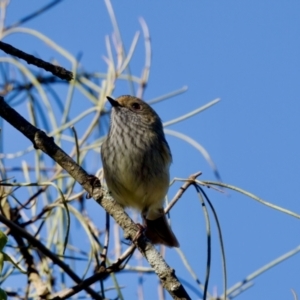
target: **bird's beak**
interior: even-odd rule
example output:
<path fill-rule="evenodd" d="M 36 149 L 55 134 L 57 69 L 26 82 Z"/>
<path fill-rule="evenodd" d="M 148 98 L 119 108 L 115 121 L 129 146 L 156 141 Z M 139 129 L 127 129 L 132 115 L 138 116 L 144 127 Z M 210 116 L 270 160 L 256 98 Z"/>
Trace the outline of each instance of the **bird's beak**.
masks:
<path fill-rule="evenodd" d="M 108 96 L 106 97 L 109 102 L 112 106 L 113 107 L 120 107 L 121 105 L 120 106 L 119 102 Z"/>

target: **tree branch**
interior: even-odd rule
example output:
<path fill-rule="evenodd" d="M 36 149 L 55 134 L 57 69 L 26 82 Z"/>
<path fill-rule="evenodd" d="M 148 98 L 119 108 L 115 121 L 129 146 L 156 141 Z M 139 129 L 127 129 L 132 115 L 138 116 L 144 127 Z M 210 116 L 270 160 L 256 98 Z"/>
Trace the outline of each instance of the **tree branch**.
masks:
<path fill-rule="evenodd" d="M 39 149 L 50 156 L 54 160 L 74 178 L 107 212 L 111 215 L 124 231 L 125 236 L 133 240 L 140 229 L 129 217 L 124 211 L 122 207 L 114 201 L 107 191 L 98 185 L 92 185 L 90 176 L 60 148 L 54 143 L 53 138 L 48 137 L 45 133 L 32 125 L 7 104 L 1 96 L 0 99 L 0 116 L 23 134 L 34 144 L 35 148 Z M 143 236 L 135 242 L 138 249 L 148 262 L 162 282 L 163 286 L 169 293 L 173 299 L 191 299 L 177 278 L 174 271 L 165 261 L 155 248 L 146 237 Z M 40 243 L 38 248 L 49 251 Z M 7 219 L 0 215 L 0 221 Z"/>
<path fill-rule="evenodd" d="M 71 72 L 67 70 L 62 67 L 54 65 L 36 57 L 32 55 L 26 53 L 12 46 L 11 45 L 0 41 L 0 49 L 2 50 L 8 54 L 15 56 L 24 60 L 29 64 L 32 64 L 45 70 L 50 72 L 60 78 L 68 81 L 72 80 L 73 76 L 72 72 Z"/>

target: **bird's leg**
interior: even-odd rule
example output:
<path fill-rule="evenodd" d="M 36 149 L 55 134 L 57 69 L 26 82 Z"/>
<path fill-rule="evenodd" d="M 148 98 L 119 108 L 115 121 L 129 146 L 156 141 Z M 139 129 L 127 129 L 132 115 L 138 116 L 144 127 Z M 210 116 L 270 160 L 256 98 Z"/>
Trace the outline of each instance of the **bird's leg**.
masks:
<path fill-rule="evenodd" d="M 135 242 L 138 240 L 145 231 L 146 229 L 147 228 L 139 223 L 136 223 L 137 227 L 139 228 L 135 236 L 132 241 Z"/>
<path fill-rule="evenodd" d="M 101 184 L 99 178 L 94 175 L 88 175 L 86 179 L 91 185 L 92 187 L 92 191 L 96 188 L 101 187 Z M 89 199 L 93 196 L 88 193 L 87 192 L 86 199 Z"/>

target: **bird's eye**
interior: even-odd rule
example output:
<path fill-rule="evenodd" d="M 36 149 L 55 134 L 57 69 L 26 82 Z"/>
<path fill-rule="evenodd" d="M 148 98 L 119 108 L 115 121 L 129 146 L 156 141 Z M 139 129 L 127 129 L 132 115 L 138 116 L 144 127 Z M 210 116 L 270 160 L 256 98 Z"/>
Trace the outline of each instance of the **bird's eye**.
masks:
<path fill-rule="evenodd" d="M 136 102 L 135 102 L 131 104 L 132 109 L 135 110 L 141 110 L 141 108 L 142 108 L 140 104 Z"/>

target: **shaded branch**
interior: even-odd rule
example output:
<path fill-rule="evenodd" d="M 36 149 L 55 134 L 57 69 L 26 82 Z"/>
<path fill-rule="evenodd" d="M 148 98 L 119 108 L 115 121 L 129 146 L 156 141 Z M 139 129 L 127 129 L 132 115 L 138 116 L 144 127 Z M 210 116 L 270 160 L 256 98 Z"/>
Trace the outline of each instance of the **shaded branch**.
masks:
<path fill-rule="evenodd" d="M 62 67 L 54 65 L 36 57 L 32 55 L 26 53 L 12 46 L 11 45 L 0 41 L 0 49 L 7 53 L 8 54 L 12 55 L 24 60 L 29 64 L 32 64 L 38 67 L 50 72 L 54 75 L 62 79 L 69 81 L 73 79 L 73 73 L 67 70 Z"/>

